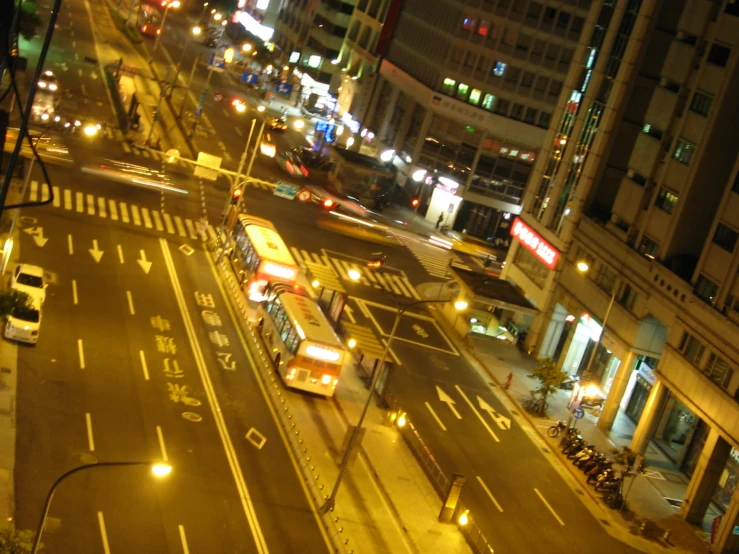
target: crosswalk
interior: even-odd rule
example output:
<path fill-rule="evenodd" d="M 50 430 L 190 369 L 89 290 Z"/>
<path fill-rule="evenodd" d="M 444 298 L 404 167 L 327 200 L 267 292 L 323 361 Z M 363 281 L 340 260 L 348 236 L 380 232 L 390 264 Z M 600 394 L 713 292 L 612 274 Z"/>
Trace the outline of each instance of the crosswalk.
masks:
<path fill-rule="evenodd" d="M 400 275 L 384 272 L 375 272 L 362 265 L 335 257 L 308 251 L 294 247 L 290 247 L 291 252 L 296 261 L 303 265 L 308 261 L 328 266 L 334 269 L 342 280 L 349 282 L 354 282 L 349 276 L 349 271 L 354 270 L 360 274 L 359 283 L 363 285 L 379 289 L 383 289 L 395 295 L 420 300 L 420 296 L 405 275 Z"/>
<path fill-rule="evenodd" d="M 205 227 L 201 221 L 195 222 L 189 218 L 184 218 L 133 204 L 84 193 L 66 188 L 62 189 L 55 185 L 51 187 L 34 180 L 30 182 L 27 200 L 31 202 L 47 201 L 53 195 L 51 206 L 62 210 L 91 216 L 132 225 L 194 240 L 201 240 L 207 231 L 211 239 L 215 238 L 212 228 L 208 226 L 206 232 Z"/>
<path fill-rule="evenodd" d="M 422 242 L 415 238 L 399 235 L 398 237 L 403 244 L 410 250 L 413 255 L 425 269 L 429 275 L 443 279 L 449 277 L 448 271 L 450 264 L 463 269 L 471 269 L 457 256 L 451 252 Z"/>

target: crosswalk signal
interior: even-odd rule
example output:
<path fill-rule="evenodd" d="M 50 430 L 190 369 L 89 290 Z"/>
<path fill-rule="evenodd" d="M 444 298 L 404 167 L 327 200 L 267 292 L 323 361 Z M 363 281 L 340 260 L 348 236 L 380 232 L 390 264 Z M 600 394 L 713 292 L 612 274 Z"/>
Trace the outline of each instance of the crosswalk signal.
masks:
<path fill-rule="evenodd" d="M 231 201 L 231 205 L 236 205 L 241 197 L 243 193 L 243 192 L 242 188 L 238 187 L 237 186 L 232 193 Z"/>
<path fill-rule="evenodd" d="M 418 207 L 418 206 L 420 202 L 418 198 L 413 198 L 411 201 L 411 206 L 415 208 Z"/>
<path fill-rule="evenodd" d="M 367 261 L 366 264 L 367 267 L 373 269 L 378 269 L 383 267 L 385 262 L 385 258 L 386 258 L 385 254 L 381 252 L 377 252 L 372 254 L 370 260 Z"/>

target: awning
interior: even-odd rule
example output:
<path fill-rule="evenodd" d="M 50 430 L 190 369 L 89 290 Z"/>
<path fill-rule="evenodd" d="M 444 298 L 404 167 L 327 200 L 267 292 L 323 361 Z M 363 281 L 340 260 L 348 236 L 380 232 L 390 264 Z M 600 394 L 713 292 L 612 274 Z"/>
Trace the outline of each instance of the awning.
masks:
<path fill-rule="evenodd" d="M 520 291 L 517 287 L 508 281 L 489 276 L 485 274 L 464 270 L 452 265 L 451 270 L 474 294 L 474 302 L 499 307 L 504 309 L 536 316 L 539 312 Z"/>
<path fill-rule="evenodd" d="M 342 325 L 345 331 L 346 340 L 353 339 L 357 342 L 355 347 L 364 355 L 372 357 L 376 359 L 381 359 L 385 349 L 385 347 L 377 338 L 373 331 L 368 327 L 343 320 Z"/>
<path fill-rule="evenodd" d="M 319 283 L 318 287 L 313 287 L 319 290 L 324 289 L 346 294 L 346 290 L 341 283 L 336 272 L 329 266 L 309 261 L 305 261 L 305 269 L 307 277 L 310 282 L 317 280 Z"/>

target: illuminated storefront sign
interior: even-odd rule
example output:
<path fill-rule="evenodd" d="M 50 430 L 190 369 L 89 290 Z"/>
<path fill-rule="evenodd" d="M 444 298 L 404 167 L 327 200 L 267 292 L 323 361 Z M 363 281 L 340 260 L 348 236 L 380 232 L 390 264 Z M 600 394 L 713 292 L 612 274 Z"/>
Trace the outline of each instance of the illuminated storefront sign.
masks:
<path fill-rule="evenodd" d="M 559 252 L 521 220 L 520 218 L 516 217 L 511 228 L 511 235 L 515 238 L 550 269 L 555 269 L 559 256 Z"/>

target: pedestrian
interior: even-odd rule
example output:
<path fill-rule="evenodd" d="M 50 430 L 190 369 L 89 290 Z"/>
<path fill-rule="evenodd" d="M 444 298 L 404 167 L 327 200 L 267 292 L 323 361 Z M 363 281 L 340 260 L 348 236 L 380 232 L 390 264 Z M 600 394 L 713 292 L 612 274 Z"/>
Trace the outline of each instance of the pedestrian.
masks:
<path fill-rule="evenodd" d="M 509 372 L 504 387 L 505 390 L 509 390 L 510 388 L 513 376 L 513 372 Z"/>
<path fill-rule="evenodd" d="M 438 230 L 442 222 L 443 222 L 444 216 L 443 212 L 441 212 L 437 220 L 435 228 Z"/>

